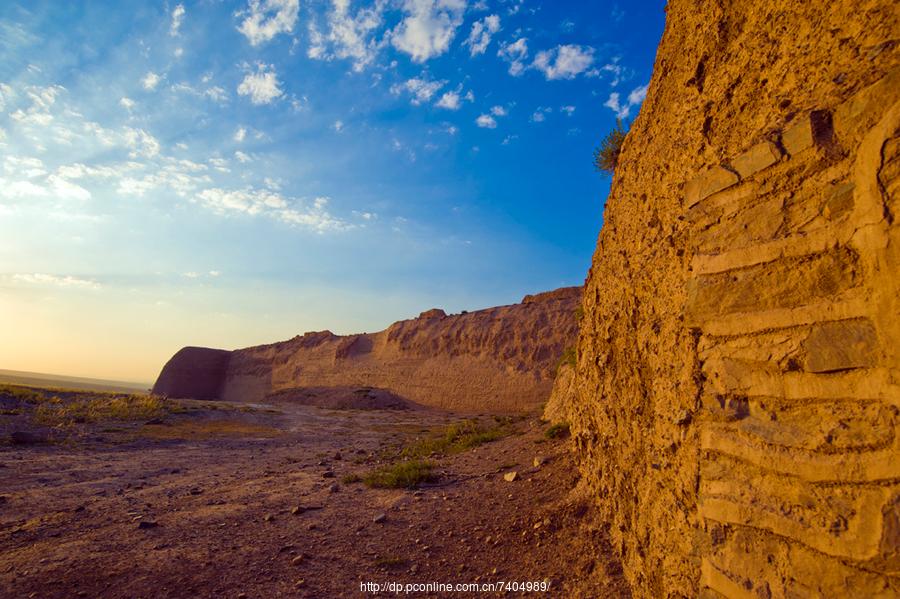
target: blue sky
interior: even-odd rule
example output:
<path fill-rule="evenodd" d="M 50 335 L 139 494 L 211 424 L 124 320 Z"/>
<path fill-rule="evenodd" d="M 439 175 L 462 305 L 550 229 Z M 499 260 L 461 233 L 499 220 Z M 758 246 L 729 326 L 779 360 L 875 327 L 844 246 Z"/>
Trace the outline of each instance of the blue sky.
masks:
<path fill-rule="evenodd" d="M 0 7 L 0 328 L 0 368 L 150 381 L 170 354 L 186 343 L 231 348 L 283 339 L 308 330 L 372 331 L 436 305 L 451 312 L 516 302 L 525 294 L 583 282 L 596 239 L 610 179 L 592 171 L 590 152 L 618 117 L 633 119 L 644 96 L 664 20 L 664 2 L 635 3 L 517 0 L 381 0 L 373 2 L 282 0 L 171 2 L 7 2 Z"/>

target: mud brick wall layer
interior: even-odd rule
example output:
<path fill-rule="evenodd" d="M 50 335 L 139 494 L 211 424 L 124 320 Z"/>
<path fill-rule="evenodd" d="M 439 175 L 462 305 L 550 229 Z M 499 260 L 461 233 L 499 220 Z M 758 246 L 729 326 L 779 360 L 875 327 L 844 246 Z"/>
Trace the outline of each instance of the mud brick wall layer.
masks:
<path fill-rule="evenodd" d="M 626 140 L 585 291 L 583 320 L 574 384 L 561 385 L 584 477 L 611 525 L 611 534 L 638 597 L 900 597 L 900 230 L 900 76 L 898 11 L 892 2 L 832 3 L 734 2 L 721 6 L 672 0 L 647 101 Z"/>
<path fill-rule="evenodd" d="M 163 367 L 153 393 L 175 397 L 259 402 L 321 388 L 346 389 L 351 395 L 359 387 L 378 387 L 418 404 L 466 412 L 499 413 L 529 412 L 544 403 L 550 393 L 559 361 L 565 349 L 573 345 L 578 333 L 576 310 L 581 298 L 581 287 L 571 287 L 524 297 L 523 303 L 452 315 L 435 308 L 422 313 L 418 318 L 396 322 L 381 332 L 341 336 L 327 331 L 311 332 L 283 342 L 230 351 L 191 347 L 182 349 Z"/>

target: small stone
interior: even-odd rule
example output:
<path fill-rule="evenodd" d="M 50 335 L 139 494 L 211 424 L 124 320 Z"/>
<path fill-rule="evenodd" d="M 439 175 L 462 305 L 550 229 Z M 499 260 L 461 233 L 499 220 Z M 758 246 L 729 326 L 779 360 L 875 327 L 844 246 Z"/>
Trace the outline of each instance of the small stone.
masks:
<path fill-rule="evenodd" d="M 321 475 L 325 478 L 334 478 L 335 474 L 333 470 L 327 470 Z"/>
<path fill-rule="evenodd" d="M 13 445 L 30 445 L 43 443 L 47 441 L 46 437 L 40 434 L 26 431 L 15 431 L 11 433 L 10 438 Z"/>
<path fill-rule="evenodd" d="M 506 473 L 505 473 L 503 477 L 505 481 L 510 482 L 516 481 L 518 478 L 518 473 L 515 471 L 511 471 Z"/>
<path fill-rule="evenodd" d="M 266 514 L 263 519 L 266 522 L 270 522 L 274 520 L 274 515 L 270 514 Z"/>
<path fill-rule="evenodd" d="M 303 555 L 301 555 L 294 557 L 290 562 L 294 565 L 298 565 L 303 563 L 305 559 Z"/>
<path fill-rule="evenodd" d="M 147 520 L 143 520 L 138 523 L 137 528 L 140 529 L 148 529 L 157 527 L 158 523 L 155 521 Z"/>
<path fill-rule="evenodd" d="M 334 483 L 329 486 L 329 491 L 332 493 L 336 493 L 340 491 L 340 486 L 336 483 Z"/>
<path fill-rule="evenodd" d="M 373 523 L 381 523 L 385 522 L 387 518 L 385 513 L 379 513 L 373 517 Z"/>
<path fill-rule="evenodd" d="M 340 452 L 336 452 L 334 455 L 333 459 L 337 461 L 343 460 L 342 459 L 342 455 Z"/>
<path fill-rule="evenodd" d="M 298 506 L 293 507 L 291 510 L 291 514 L 294 515 L 302 514 L 305 510 L 303 507 L 298 505 Z"/>
<path fill-rule="evenodd" d="M 536 468 L 541 466 L 546 463 L 546 458 L 542 456 L 538 456 L 534 458 L 533 462 L 533 466 Z"/>
<path fill-rule="evenodd" d="M 774 164 L 779 160 L 780 156 L 779 152 L 775 145 L 770 142 L 766 141 L 755 145 L 745 152 L 732 160 L 732 166 L 742 178 L 746 178 Z"/>
<path fill-rule="evenodd" d="M 787 128 L 782 135 L 782 144 L 787 152 L 792 156 L 814 145 L 814 141 L 810 115 L 802 115 L 798 121 Z"/>

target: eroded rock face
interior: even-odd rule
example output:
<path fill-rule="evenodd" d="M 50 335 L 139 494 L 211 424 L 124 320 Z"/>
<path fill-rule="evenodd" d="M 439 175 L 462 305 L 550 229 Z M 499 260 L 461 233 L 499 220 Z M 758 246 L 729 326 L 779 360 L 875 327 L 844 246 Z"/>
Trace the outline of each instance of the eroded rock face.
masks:
<path fill-rule="evenodd" d="M 583 473 L 610 525 L 637 597 L 775 597 L 900 596 L 900 546 L 898 542 L 900 363 L 900 185 L 900 13 L 893 2 L 874 0 L 824 3 L 762 2 L 702 3 L 672 0 L 647 99 L 625 142 L 584 295 L 584 310 L 573 393 L 561 387 Z"/>
<path fill-rule="evenodd" d="M 179 352 L 164 368 L 155 388 L 170 396 L 195 397 L 197 390 L 224 400 L 260 401 L 269 396 L 307 398 L 311 390 L 321 395 L 323 389 L 345 390 L 352 395 L 354 387 L 389 391 L 402 399 L 429 406 L 463 411 L 490 412 L 521 412 L 540 406 L 550 394 L 558 361 L 565 348 L 574 345 L 577 334 L 576 309 L 580 302 L 581 288 L 573 287 L 530 296 L 523 303 L 449 316 L 437 308 L 422 313 L 418 318 L 397 322 L 379 333 L 338 336 L 328 331 L 309 333 L 283 342 L 222 353 L 227 356 L 226 367 L 219 372 L 205 365 L 213 357 L 189 347 Z M 193 358 L 200 358 L 204 366 L 199 371 L 193 367 Z M 328 402 L 338 401 L 331 392 Z"/>
<path fill-rule="evenodd" d="M 231 352 L 223 350 L 198 347 L 185 347 L 180 350 L 167 362 L 152 389 L 154 394 L 172 397 L 212 400 L 219 397 L 222 382 L 226 373 Z"/>

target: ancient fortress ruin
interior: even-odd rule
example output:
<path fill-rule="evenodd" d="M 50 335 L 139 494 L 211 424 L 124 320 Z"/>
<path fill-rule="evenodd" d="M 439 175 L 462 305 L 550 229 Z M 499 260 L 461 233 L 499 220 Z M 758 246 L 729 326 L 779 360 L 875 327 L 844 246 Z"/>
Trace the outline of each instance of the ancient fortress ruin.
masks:
<path fill-rule="evenodd" d="M 583 476 L 607 522 L 637 597 L 897 597 L 900 591 L 900 222 L 900 9 L 886 1 L 812 3 L 766 2 L 702 3 L 672 0 L 646 103 L 625 142 L 585 292 L 577 365 L 558 382 L 551 405 L 556 418 L 570 418 Z"/>

